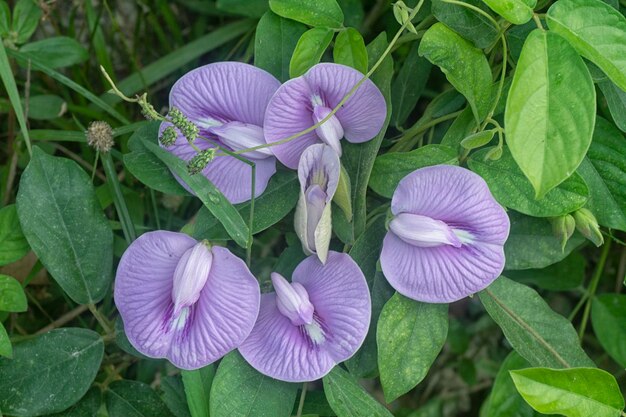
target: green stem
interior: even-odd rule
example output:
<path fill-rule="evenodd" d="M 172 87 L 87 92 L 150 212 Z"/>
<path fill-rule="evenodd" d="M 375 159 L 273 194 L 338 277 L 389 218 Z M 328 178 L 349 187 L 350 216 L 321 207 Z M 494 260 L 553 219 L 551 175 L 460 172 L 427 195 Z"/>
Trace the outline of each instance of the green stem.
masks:
<path fill-rule="evenodd" d="M 126 241 L 130 244 L 136 239 L 136 234 L 128 208 L 125 201 L 112 158 L 109 152 L 107 152 L 102 154 L 102 161 L 109 186 L 113 194 L 113 199 L 118 215 Z"/>
<path fill-rule="evenodd" d="M 297 412 L 296 417 L 301 417 L 302 415 L 305 400 L 307 391 L 307 384 L 308 383 L 304 382 L 302 388 L 301 396 L 300 397 L 299 404 Z"/>
<path fill-rule="evenodd" d="M 539 15 L 535 13 L 534 15 L 533 13 L 533 19 L 535 23 L 540 30 L 545 31 L 545 30 L 541 22 Z"/>
<path fill-rule="evenodd" d="M 586 328 L 590 312 L 592 300 L 595 294 L 607 260 L 611 245 L 612 240 L 607 240 L 603 247 L 598 264 L 596 267 L 594 274 L 589 285 L 588 298 L 583 314 L 579 331 L 579 339 L 582 341 Z"/>
<path fill-rule="evenodd" d="M 92 314 L 96 319 L 107 335 L 112 333 L 112 329 L 107 319 L 104 317 L 93 303 L 88 304 L 89 309 Z"/>

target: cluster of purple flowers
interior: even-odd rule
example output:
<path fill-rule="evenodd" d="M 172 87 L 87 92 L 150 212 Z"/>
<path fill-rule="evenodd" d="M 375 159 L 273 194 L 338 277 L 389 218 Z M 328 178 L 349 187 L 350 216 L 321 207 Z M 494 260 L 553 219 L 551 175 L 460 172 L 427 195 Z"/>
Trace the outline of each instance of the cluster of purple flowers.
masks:
<path fill-rule="evenodd" d="M 294 224 L 305 254 L 311 255 L 298 265 L 289 281 L 278 273 L 270 274 L 275 293 L 260 294 L 259 283 L 244 263 L 227 249 L 174 232 L 160 231 L 145 233 L 127 249 L 118 267 L 114 297 L 131 344 L 148 357 L 166 358 L 181 369 L 193 369 L 208 365 L 236 347 L 251 365 L 264 374 L 280 380 L 299 382 L 318 379 L 359 350 L 370 324 L 371 306 L 368 284 L 358 265 L 348 255 L 328 250 L 331 237 L 331 202 L 338 186 L 341 169 L 342 138 L 354 143 L 368 141 L 381 131 L 387 110 L 383 96 L 371 81 L 365 80 L 335 113 L 331 113 L 364 76 L 350 67 L 334 64 L 320 64 L 282 85 L 269 73 L 246 64 L 229 62 L 206 65 L 185 75 L 173 86 L 169 102 L 197 126 L 202 139 L 194 147 L 204 150 L 217 146 L 239 152 L 256 163 L 255 195 L 260 195 L 276 170 L 276 160 L 298 172 L 301 189 Z M 486 288 L 501 272 L 504 265 L 503 246 L 509 231 L 509 220 L 503 208 L 494 200 L 485 182 L 476 174 L 457 166 L 434 166 L 413 171 L 400 182 L 392 198 L 390 220 L 379 260 L 385 277 L 399 293 L 416 300 L 440 304 L 455 301 Z M 230 155 L 213 159 L 201 172 L 233 203 L 246 201 L 252 193 L 249 166 Z M 190 160 L 197 152 L 180 132 L 169 150 L 184 160 Z M 284 140 L 325 120 L 318 128 L 289 142 Z M 163 122 L 161 132 L 170 125 Z"/>

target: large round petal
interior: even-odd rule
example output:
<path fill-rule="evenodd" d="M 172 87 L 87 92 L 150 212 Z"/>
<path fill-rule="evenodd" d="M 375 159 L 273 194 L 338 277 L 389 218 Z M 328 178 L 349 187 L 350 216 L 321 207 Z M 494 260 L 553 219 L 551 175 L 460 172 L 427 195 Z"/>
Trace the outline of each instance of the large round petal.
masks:
<path fill-rule="evenodd" d="M 165 231 L 156 231 L 143 234 L 131 244 L 122 257 L 117 270 L 114 294 L 115 303 L 124 323 L 125 332 L 131 344 L 140 352 L 149 357 L 161 358 L 166 356 L 170 346 L 171 335 L 169 328 L 172 300 L 173 275 L 177 264 L 183 253 L 197 243 L 194 239 L 184 234 Z"/>
<path fill-rule="evenodd" d="M 447 245 L 432 247 L 420 247 L 407 244 L 390 231 L 385 237 L 380 259 L 383 272 L 390 283 L 397 291 L 410 298 L 427 302 L 452 302 L 484 289 L 502 273 L 505 261 L 503 247 L 508 236 L 510 223 L 505 211 L 494 199 L 482 178 L 468 170 L 454 166 L 441 165 L 419 169 L 408 175 L 400 182 L 393 196 L 391 209 L 394 214 L 406 212 L 430 217 L 442 221 L 455 230 L 461 232 L 460 239 L 464 242 L 460 248 Z"/>
<path fill-rule="evenodd" d="M 369 291 L 363 274 L 357 265 L 348 255 L 330 252 L 325 266 L 314 256 L 309 257 L 299 264 L 293 274 L 293 282 L 298 282 L 304 286 L 315 309 L 315 313 L 325 333 L 326 340 L 318 345 L 313 344 L 305 332 L 280 313 L 276 305 L 276 297 L 274 293 L 263 295 L 258 320 L 250 335 L 239 349 L 245 359 L 259 372 L 277 379 L 292 382 L 310 381 L 321 378 L 329 372 L 335 364 L 346 360 L 356 352 L 363 342 L 368 330 L 371 316 L 371 307 Z"/>
<path fill-rule="evenodd" d="M 184 369 L 195 369 L 213 362 L 239 346 L 249 334 L 253 327 L 259 312 L 260 292 L 258 283 L 243 261 L 235 256 L 226 248 L 214 246 L 211 250 L 213 254 L 213 261 L 207 282 L 202 291 L 199 300 L 192 308 L 188 324 L 183 331 L 174 334 L 167 357 L 178 367 Z"/>
<path fill-rule="evenodd" d="M 189 72 L 179 79 L 172 88 L 170 94 L 170 106 L 179 108 L 191 120 L 199 124 L 209 118 L 224 122 L 229 121 L 235 121 L 254 124 L 262 127 L 267 104 L 280 85 L 280 81 L 267 72 L 248 64 L 237 62 L 219 62 L 200 67 Z"/>
<path fill-rule="evenodd" d="M 236 204 L 250 200 L 252 184 L 251 166 L 231 156 L 218 156 L 204 168 L 202 174 L 207 178 L 222 192 L 231 203 Z M 251 159 L 256 165 L 255 198 L 264 192 L 271 177 L 276 171 L 276 159 L 272 157 L 261 159 Z M 185 161 L 189 161 L 196 153 L 183 136 L 178 134 L 176 143 L 166 149 Z M 199 139 L 194 144 L 202 150 L 215 146 L 205 140 Z M 176 175 L 175 177 L 189 192 L 193 191 Z M 160 133 L 171 124 L 161 123 Z"/>
<path fill-rule="evenodd" d="M 367 79 L 335 114 L 341 123 L 347 140 L 354 143 L 361 143 L 369 140 L 379 133 L 385 121 L 387 109 L 384 97 L 378 88 L 371 80 Z M 362 73 L 350 67 L 338 64 L 328 63 L 322 63 L 311 68 L 304 76 L 313 92 L 319 94 L 328 108 L 334 108 L 364 76 Z"/>

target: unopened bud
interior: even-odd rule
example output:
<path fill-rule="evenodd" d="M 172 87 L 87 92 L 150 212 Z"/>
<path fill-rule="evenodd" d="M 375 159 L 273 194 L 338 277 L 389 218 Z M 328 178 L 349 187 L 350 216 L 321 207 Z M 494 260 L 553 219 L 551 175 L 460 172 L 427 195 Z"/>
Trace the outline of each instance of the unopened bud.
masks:
<path fill-rule="evenodd" d="M 492 148 L 488 150 L 484 157 L 484 161 L 490 160 L 494 161 L 499 160 L 502 156 L 503 152 L 503 148 L 499 145 Z"/>
<path fill-rule="evenodd" d="M 162 145 L 166 147 L 170 147 L 171 146 L 176 142 L 177 136 L 175 129 L 173 126 L 169 126 L 164 129 L 164 130 L 161 135 L 159 140 Z"/>
<path fill-rule="evenodd" d="M 571 214 L 567 214 L 559 217 L 552 218 L 551 221 L 553 232 L 555 236 L 561 243 L 562 251 L 564 251 L 566 245 L 569 239 L 572 235 L 575 229 L 576 223 L 574 218 Z"/>
<path fill-rule="evenodd" d="M 194 175 L 200 172 L 213 160 L 215 153 L 215 148 L 209 148 L 198 153 L 189 161 L 187 165 L 188 171 L 190 175 Z"/>
<path fill-rule="evenodd" d="M 170 111 L 168 115 L 171 120 L 171 123 L 179 129 L 180 131 L 190 143 L 193 143 L 197 137 L 199 133 L 199 128 L 193 123 L 178 109 L 174 107 Z"/>
<path fill-rule="evenodd" d="M 89 126 L 86 132 L 87 140 L 88 145 L 95 149 L 101 153 L 108 153 L 114 144 L 113 134 L 113 130 L 107 122 L 101 121 L 93 121 Z"/>
<path fill-rule="evenodd" d="M 592 212 L 584 208 L 582 208 L 573 213 L 577 230 L 598 247 L 605 243 L 597 221 Z"/>

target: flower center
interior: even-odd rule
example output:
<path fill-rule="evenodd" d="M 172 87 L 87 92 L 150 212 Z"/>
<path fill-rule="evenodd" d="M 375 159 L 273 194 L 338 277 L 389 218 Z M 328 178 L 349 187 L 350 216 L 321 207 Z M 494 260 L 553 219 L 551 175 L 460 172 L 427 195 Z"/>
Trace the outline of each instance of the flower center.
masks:
<path fill-rule="evenodd" d="M 335 115 L 333 115 L 321 125 L 315 129 L 315 132 L 322 141 L 333 148 L 340 157 L 342 154 L 342 148 L 340 142 L 344 135 L 344 130 L 339 120 Z M 325 106 L 324 106 L 319 96 L 315 96 L 312 100 L 313 108 L 313 122 L 316 124 L 325 119 L 333 110 Z"/>
<path fill-rule="evenodd" d="M 222 143 L 235 151 L 239 151 L 255 147 L 266 144 L 262 127 L 252 124 L 235 121 L 232 121 L 223 123 L 213 119 L 208 119 L 199 124 L 213 134 L 217 136 Z M 264 159 L 274 155 L 268 147 L 251 151 L 244 153 L 247 157 L 255 159 Z"/>
<path fill-rule="evenodd" d="M 315 345 L 323 343 L 326 339 L 326 335 L 319 318 L 315 313 L 314 307 L 310 301 L 307 290 L 299 283 L 290 283 L 278 273 L 272 272 L 271 278 L 276 294 L 276 300 L 278 311 L 290 320 L 293 325 L 297 326 L 302 334 L 306 335 L 311 342 Z"/>
<path fill-rule="evenodd" d="M 196 303 L 207 281 L 212 264 L 212 253 L 209 245 L 207 241 L 199 242 L 184 253 L 177 264 L 174 274 L 172 293 L 173 310 L 172 319 L 172 327 L 179 330 L 184 327 L 190 313 L 190 307 Z"/>
<path fill-rule="evenodd" d="M 442 221 L 425 216 L 409 213 L 400 213 L 393 218 L 389 224 L 389 229 L 397 236 L 404 241 L 412 245 L 420 247 L 435 247 L 444 245 L 448 245 L 459 248 L 464 242 L 464 238 L 469 238 L 468 233 L 460 230 L 458 236 L 455 230 Z"/>

